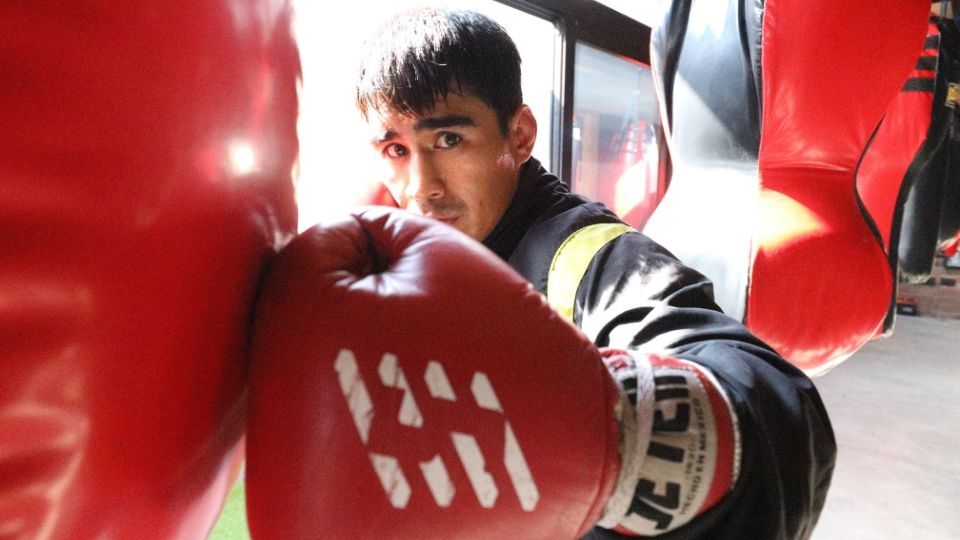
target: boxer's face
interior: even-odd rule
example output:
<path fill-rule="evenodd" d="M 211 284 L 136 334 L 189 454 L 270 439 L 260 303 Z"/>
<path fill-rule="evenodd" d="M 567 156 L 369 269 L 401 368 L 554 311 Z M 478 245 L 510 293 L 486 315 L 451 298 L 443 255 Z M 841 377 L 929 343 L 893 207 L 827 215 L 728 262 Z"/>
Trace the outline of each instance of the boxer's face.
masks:
<path fill-rule="evenodd" d="M 403 115 L 391 110 L 370 116 L 369 123 L 374 132 L 372 144 L 388 168 L 384 182 L 400 207 L 445 222 L 481 242 L 492 230 L 508 206 L 517 186 L 520 166 L 529 158 L 536 135 L 536 123 L 529 108 L 522 105 L 509 121 L 506 136 L 501 132 L 495 112 L 480 99 L 467 95 L 451 93 L 448 97 L 437 101 L 433 110 L 422 116 Z"/>

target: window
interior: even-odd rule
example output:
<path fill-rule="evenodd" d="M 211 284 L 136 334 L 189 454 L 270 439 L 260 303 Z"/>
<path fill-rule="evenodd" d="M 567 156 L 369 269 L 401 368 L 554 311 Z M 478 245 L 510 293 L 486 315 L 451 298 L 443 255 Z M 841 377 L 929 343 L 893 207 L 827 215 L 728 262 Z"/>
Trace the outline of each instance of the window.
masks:
<path fill-rule="evenodd" d="M 554 124 L 554 172 L 575 191 L 606 204 L 634 227 L 642 228 L 665 191 L 667 163 L 663 132 L 658 119 L 658 111 L 649 64 L 650 29 L 637 19 L 653 20 L 655 3 L 651 0 L 604 0 L 603 3 L 630 13 L 632 18 L 592 0 L 501 0 L 541 14 L 555 22 L 560 33 L 560 82 L 557 87 L 558 117 Z"/>
<path fill-rule="evenodd" d="M 632 226 L 642 228 L 658 202 L 660 162 L 660 124 L 650 68 L 632 60 L 608 53 L 582 43 L 577 43 L 573 125 L 572 186 L 574 190 L 592 199 L 603 202 Z"/>

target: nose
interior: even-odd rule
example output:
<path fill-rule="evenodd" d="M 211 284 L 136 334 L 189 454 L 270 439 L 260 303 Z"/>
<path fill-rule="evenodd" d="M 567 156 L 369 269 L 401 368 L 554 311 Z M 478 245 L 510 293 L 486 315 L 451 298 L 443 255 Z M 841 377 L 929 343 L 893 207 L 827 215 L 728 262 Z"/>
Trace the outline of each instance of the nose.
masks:
<path fill-rule="evenodd" d="M 408 200 L 421 201 L 440 198 L 444 196 L 445 188 L 442 178 L 435 164 L 429 155 L 415 153 L 411 155 L 408 179 L 404 194 Z"/>

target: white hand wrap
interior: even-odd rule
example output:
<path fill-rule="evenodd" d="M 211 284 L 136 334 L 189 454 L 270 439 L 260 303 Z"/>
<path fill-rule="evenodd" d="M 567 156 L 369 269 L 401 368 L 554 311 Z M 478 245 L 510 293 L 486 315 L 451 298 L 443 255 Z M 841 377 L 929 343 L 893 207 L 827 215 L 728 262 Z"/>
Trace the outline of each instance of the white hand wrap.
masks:
<path fill-rule="evenodd" d="M 636 358 L 626 355 L 619 355 L 606 363 L 621 390 L 620 404 L 616 412 L 620 426 L 620 440 L 619 444 L 622 463 L 616 486 L 613 494 L 606 504 L 603 516 L 597 525 L 606 528 L 614 528 L 628 512 L 633 500 L 652 431 L 654 404 L 654 384 L 652 368 L 646 355 L 640 355 Z"/>
<path fill-rule="evenodd" d="M 620 448 L 622 465 L 617 484 L 598 525 L 626 535 L 655 536 L 681 527 L 718 502 L 733 488 L 739 474 L 740 456 L 740 435 L 736 413 L 724 389 L 709 371 L 696 363 L 680 359 L 636 353 L 632 356 L 618 351 L 607 351 L 604 361 L 622 390 L 621 404 L 617 412 L 621 430 Z"/>

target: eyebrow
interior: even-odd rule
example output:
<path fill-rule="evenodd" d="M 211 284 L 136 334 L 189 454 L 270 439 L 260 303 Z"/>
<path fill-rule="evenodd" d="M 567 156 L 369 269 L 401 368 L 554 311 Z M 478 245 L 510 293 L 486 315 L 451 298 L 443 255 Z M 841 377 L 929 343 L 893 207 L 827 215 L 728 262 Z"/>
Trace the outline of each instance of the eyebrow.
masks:
<path fill-rule="evenodd" d="M 444 115 L 441 116 L 422 118 L 417 121 L 414 126 L 414 130 L 418 131 L 463 126 L 475 126 L 476 124 L 471 117 L 463 115 Z"/>
<path fill-rule="evenodd" d="M 471 117 L 463 115 L 454 115 L 452 114 L 419 119 L 414 125 L 414 131 L 422 131 L 440 129 L 452 127 L 473 127 L 477 124 Z M 388 129 L 373 138 L 371 142 L 374 144 L 381 144 L 397 138 L 398 132 Z"/>

